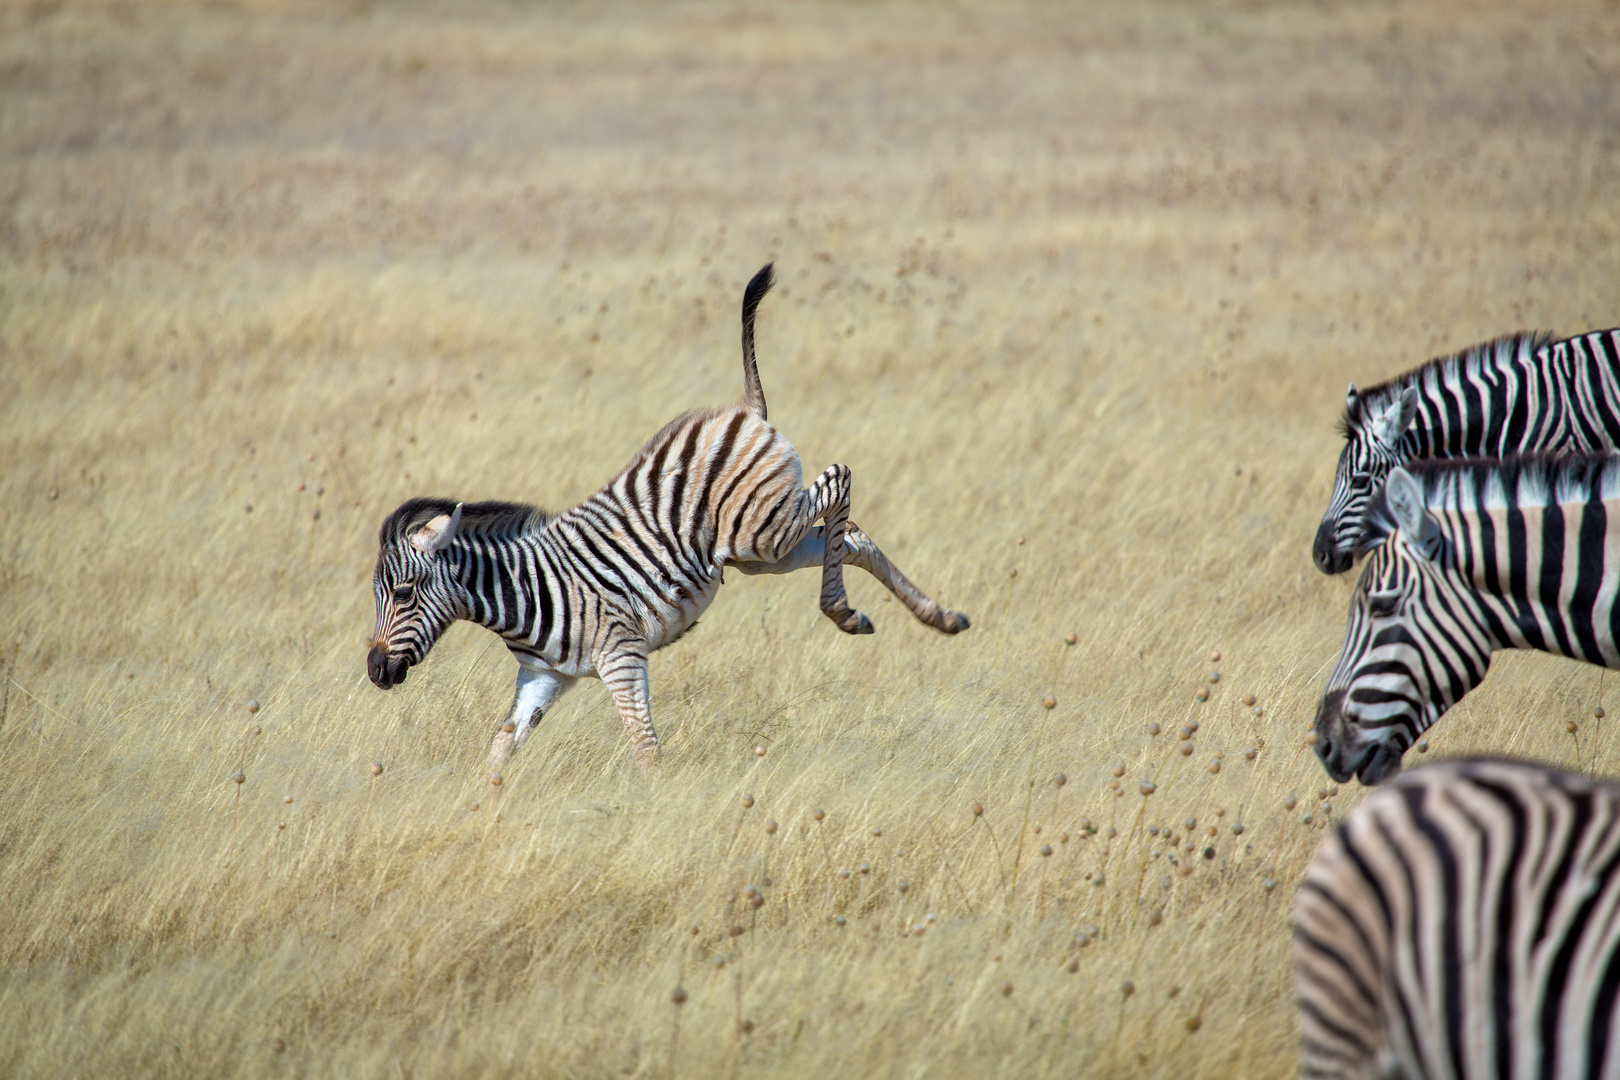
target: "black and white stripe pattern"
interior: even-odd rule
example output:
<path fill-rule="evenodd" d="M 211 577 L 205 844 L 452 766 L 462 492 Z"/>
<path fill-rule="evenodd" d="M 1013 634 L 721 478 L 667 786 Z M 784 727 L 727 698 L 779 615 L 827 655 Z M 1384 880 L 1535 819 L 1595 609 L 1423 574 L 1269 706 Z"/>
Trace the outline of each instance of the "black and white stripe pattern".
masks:
<path fill-rule="evenodd" d="M 1395 1077 L 1411 1080 L 1585 1080 L 1620 1077 L 1620 953 L 1620 785 L 1527 763 L 1463 760 L 1424 765 L 1371 795 L 1323 843 L 1308 869 L 1294 909 L 1296 981 L 1301 1009 L 1303 1076 L 1312 1080 Z"/>
<path fill-rule="evenodd" d="M 1376 783 L 1398 770 L 1403 752 L 1453 704 L 1484 679 L 1494 649 L 1517 648 L 1552 652 L 1608 667 L 1619 667 L 1620 596 L 1620 457 L 1579 456 L 1485 461 L 1431 461 L 1393 470 L 1366 513 L 1363 547 L 1372 549 L 1352 597 L 1343 651 L 1326 687 L 1316 720 L 1317 754 L 1336 781 L 1357 774 L 1364 783 Z"/>
<path fill-rule="evenodd" d="M 695 411 L 674 420 L 648 442 L 618 476 L 590 499 L 558 515 L 511 503 L 456 504 L 443 499 L 412 499 L 383 522 L 374 582 L 378 622 L 367 667 L 374 683 L 385 689 L 402 682 L 409 667 L 421 661 L 450 621 L 469 619 L 501 634 L 519 664 L 515 701 L 492 746 L 491 767 L 497 772 L 555 699 L 582 677 L 600 677 L 612 693 L 639 764 L 651 766 L 659 749 L 648 696 L 647 657 L 685 634 L 713 600 L 727 566 L 746 574 L 783 573 L 815 565 L 822 568 L 821 610 L 848 634 L 872 633 L 871 621 L 848 605 L 841 572 L 846 561 L 873 574 L 925 624 L 950 635 L 969 627 L 967 617 L 940 606 L 914 586 L 849 519 L 850 469 L 834 464 L 805 489 L 798 452 L 765 418 L 765 403 L 754 360 L 754 310 L 772 283 L 768 265 L 749 284 L 742 309 L 746 403 Z"/>
<path fill-rule="evenodd" d="M 1338 462 L 1331 499 L 1313 544 L 1313 559 L 1320 570 L 1332 574 L 1349 570 L 1367 500 L 1395 465 L 1428 458 L 1502 457 L 1530 453 L 1598 452 L 1620 446 L 1620 328 L 1551 342 L 1551 334 L 1526 332 L 1503 337 L 1433 361 L 1362 392 L 1350 386 L 1342 426 L 1346 441 Z"/>

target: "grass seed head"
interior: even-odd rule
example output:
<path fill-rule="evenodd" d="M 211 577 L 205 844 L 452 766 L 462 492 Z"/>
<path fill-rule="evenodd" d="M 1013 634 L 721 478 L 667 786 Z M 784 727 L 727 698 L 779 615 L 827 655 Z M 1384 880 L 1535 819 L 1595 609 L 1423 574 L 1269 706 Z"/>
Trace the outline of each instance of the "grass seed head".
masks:
<path fill-rule="evenodd" d="M 280 1054 L 286 1051 L 286 1044 L 284 1040 L 278 1037 L 272 1040 L 271 1049 L 274 1054 Z"/>
<path fill-rule="evenodd" d="M 1606 714 L 1604 708 L 1600 705 L 1593 709 L 1592 714 L 1593 718 L 1600 720 L 1604 718 Z"/>
<path fill-rule="evenodd" d="M 1180 753 L 1184 756 L 1190 756 L 1194 750 L 1194 746 L 1192 742 L 1189 741 L 1180 743 Z"/>
<path fill-rule="evenodd" d="M 1110 771 L 1115 778 L 1123 777 L 1126 770 L 1124 764 L 1115 764 Z"/>
<path fill-rule="evenodd" d="M 870 874 L 871 868 L 868 863 L 863 862 L 858 867 L 858 871 L 861 875 L 865 876 Z"/>
<path fill-rule="evenodd" d="M 1296 799 L 1291 793 L 1284 798 L 1283 803 L 1284 808 L 1291 811 L 1296 805 Z"/>
<path fill-rule="evenodd" d="M 975 818 L 982 817 L 984 810 L 982 804 L 977 801 L 971 804 L 971 810 L 972 814 Z"/>
<path fill-rule="evenodd" d="M 514 721 L 509 720 L 504 722 L 500 729 L 503 733 L 512 734 L 516 732 L 516 725 Z"/>
<path fill-rule="evenodd" d="M 1195 698 L 1200 701 L 1208 701 L 1209 693 L 1207 686 L 1199 686 L 1195 692 Z"/>
<path fill-rule="evenodd" d="M 1245 826 L 1241 822 L 1232 824 L 1231 831 L 1234 836 L 1241 836 L 1245 830 Z"/>
<path fill-rule="evenodd" d="M 290 794 L 285 795 L 283 800 L 285 804 L 291 804 L 294 800 L 293 796 Z"/>
<path fill-rule="evenodd" d="M 897 883 L 897 891 L 903 895 L 907 893 L 910 887 L 909 882 L 905 880 L 902 880 Z"/>
<path fill-rule="evenodd" d="M 1127 980 L 1121 986 L 1122 997 L 1129 998 L 1137 991 L 1133 981 Z"/>
<path fill-rule="evenodd" d="M 1258 751 L 1256 747 L 1247 747 L 1244 752 L 1244 756 L 1246 760 L 1253 761 L 1256 759 Z"/>
<path fill-rule="evenodd" d="M 1009 981 L 1004 981 L 999 988 L 1003 996 L 1011 996 L 1014 989 L 1013 984 Z"/>
<path fill-rule="evenodd" d="M 748 793 L 743 796 L 741 801 L 742 805 L 745 809 L 752 808 L 755 803 L 754 796 L 750 793 Z"/>
<path fill-rule="evenodd" d="M 1565 724 L 1566 731 L 1570 733 L 1575 733 L 1578 729 L 1578 723 L 1573 720 L 1568 720 Z"/>
<path fill-rule="evenodd" d="M 766 747 L 763 745 L 758 745 L 754 748 L 755 756 L 763 758 L 766 754 Z"/>
<path fill-rule="evenodd" d="M 727 933 L 729 937 L 734 939 L 740 937 L 744 932 L 744 928 L 739 925 L 734 925 L 729 927 Z"/>
<path fill-rule="evenodd" d="M 1242 698 L 1243 704 L 1247 707 L 1251 707 L 1255 706 L 1257 700 L 1254 694 L 1250 693 L 1246 693 Z"/>
<path fill-rule="evenodd" d="M 1053 783 L 1060 788 L 1066 785 L 1067 781 L 1066 775 L 1060 771 L 1053 778 Z"/>
<path fill-rule="evenodd" d="M 678 986 L 670 992 L 670 1000 L 672 1004 L 678 1008 L 686 1003 L 688 997 L 687 993 L 682 987 Z"/>
<path fill-rule="evenodd" d="M 767 834 L 773 834 L 776 832 L 778 827 L 776 822 L 772 819 L 767 819 L 764 826 L 764 829 Z"/>
<path fill-rule="evenodd" d="M 834 921 L 835 925 L 841 927 L 845 926 L 847 921 L 845 916 L 841 914 L 835 916 Z"/>
<path fill-rule="evenodd" d="M 1150 796 L 1156 790 L 1156 786 L 1153 781 L 1145 780 L 1140 783 L 1140 792 L 1145 797 Z"/>
<path fill-rule="evenodd" d="M 1162 924 L 1163 918 L 1162 910 L 1156 909 L 1148 915 L 1147 920 L 1149 926 L 1156 927 Z"/>
<path fill-rule="evenodd" d="M 1212 671 L 1207 680 L 1211 684 L 1219 683 L 1221 677 L 1219 670 L 1215 671 Z"/>
<path fill-rule="evenodd" d="M 500 787 L 503 782 L 503 778 L 501 774 L 497 773 L 490 776 L 490 784 L 495 787 Z"/>
<path fill-rule="evenodd" d="M 1219 759 L 1213 759 L 1207 767 L 1209 773 L 1214 774 L 1219 774 L 1221 766 Z"/>
<path fill-rule="evenodd" d="M 1071 974 L 1077 973 L 1079 969 L 1079 963 L 1077 959 L 1071 959 L 1066 966 L 1065 970 Z"/>
<path fill-rule="evenodd" d="M 1042 857 L 1049 857 L 1053 852 L 1053 848 L 1048 844 L 1043 844 L 1040 849 L 1040 853 Z"/>
<path fill-rule="evenodd" d="M 812 816 L 816 822 L 824 821 L 825 814 L 824 810 L 817 808 L 819 809 L 814 810 Z"/>
<path fill-rule="evenodd" d="M 1048 695 L 1043 698 L 1042 703 L 1044 707 L 1049 710 L 1054 709 L 1057 703 L 1056 699 L 1053 695 Z"/>
<path fill-rule="evenodd" d="M 231 774 L 230 779 L 239 786 L 245 782 L 245 774 L 242 770 L 238 770 Z"/>
<path fill-rule="evenodd" d="M 476 800 L 469 801 L 468 807 L 469 811 L 478 811 L 480 803 Z"/>
<path fill-rule="evenodd" d="M 1160 725 L 1156 722 L 1151 722 L 1148 726 L 1147 730 L 1150 737 L 1156 737 L 1161 731 Z"/>
<path fill-rule="evenodd" d="M 737 1022 L 737 1026 L 740 1033 L 746 1035 L 751 1033 L 754 1029 L 754 1022 L 750 1019 L 745 1018 Z"/>
<path fill-rule="evenodd" d="M 374 762 L 371 768 L 371 773 L 374 777 L 382 774 L 384 770 L 384 765 L 380 762 Z"/>
<path fill-rule="evenodd" d="M 1196 733 L 1200 727 L 1199 721 L 1195 718 L 1188 721 L 1186 726 L 1193 732 Z"/>
<path fill-rule="evenodd" d="M 1222 653 L 1218 650 L 1214 650 L 1209 655 L 1210 662 L 1217 663 L 1222 659 Z"/>
<path fill-rule="evenodd" d="M 1427 754 L 1429 747 L 1429 742 L 1425 739 L 1423 740 L 1419 740 L 1415 745 L 1416 750 L 1421 754 Z"/>
<path fill-rule="evenodd" d="M 1196 1015 L 1187 1018 L 1185 1022 L 1186 1029 L 1189 1033 L 1198 1031 L 1201 1026 L 1201 1018 Z"/>
<path fill-rule="evenodd" d="M 876 838 L 880 838 L 883 835 L 881 827 L 874 827 L 871 831 L 871 835 Z"/>
<path fill-rule="evenodd" d="M 1078 640 L 1077 634 L 1070 632 L 1064 635 L 1064 640 L 1067 645 L 1072 646 L 1076 645 Z"/>
<path fill-rule="evenodd" d="M 851 873 L 849 869 L 845 868 L 838 871 L 838 876 L 842 879 L 846 879 L 850 877 Z"/>
<path fill-rule="evenodd" d="M 247 711 L 251 714 L 256 714 L 260 709 L 260 704 L 256 698 L 249 700 L 247 704 Z"/>

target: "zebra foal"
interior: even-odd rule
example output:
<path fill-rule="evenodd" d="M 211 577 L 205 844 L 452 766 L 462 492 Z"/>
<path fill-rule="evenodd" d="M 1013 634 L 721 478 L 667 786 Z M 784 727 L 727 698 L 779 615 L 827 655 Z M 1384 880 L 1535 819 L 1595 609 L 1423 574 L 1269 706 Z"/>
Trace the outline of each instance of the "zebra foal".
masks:
<path fill-rule="evenodd" d="M 1324 841 L 1309 866 L 1295 905 L 1294 954 L 1302 1033 L 1302 1076 L 1319 1080 L 1465 1080 L 1567 1080 L 1620 1077 L 1616 1035 L 1620 958 L 1620 785 L 1529 763 L 1493 760 L 1453 760 L 1416 768 L 1365 799 Z"/>
<path fill-rule="evenodd" d="M 1351 384 L 1341 425 L 1346 441 L 1338 461 L 1331 498 L 1312 547 L 1313 561 L 1323 573 L 1336 574 L 1350 569 L 1366 503 L 1393 468 L 1409 461 L 1433 458 L 1500 457 L 1526 453 L 1604 451 L 1620 445 L 1620 328 L 1553 341 L 1547 332 L 1524 332 L 1506 336 L 1427 363 L 1362 392 Z"/>
<path fill-rule="evenodd" d="M 614 479 L 583 503 L 557 515 L 515 502 L 460 503 L 420 497 L 401 505 L 382 525 L 374 579 L 377 625 L 368 658 L 368 676 L 381 689 L 398 686 L 455 619 L 470 620 L 501 634 L 518 665 L 514 703 L 492 742 L 490 768 L 497 776 L 513 750 L 524 741 L 553 702 L 583 677 L 600 677 L 611 693 L 638 763 L 645 771 L 656 763 L 659 741 L 650 715 L 647 656 L 684 635 L 712 602 L 728 566 L 746 574 L 778 574 L 819 565 L 822 571 L 821 610 L 846 634 L 871 634 L 872 622 L 848 604 L 841 573 L 846 562 L 875 576 L 922 622 L 947 635 L 969 628 L 966 615 L 941 607 L 906 578 L 849 518 L 851 475 L 847 465 L 832 465 L 805 489 L 798 453 L 768 421 L 754 353 L 754 313 L 773 281 L 769 264 L 748 283 L 741 308 L 745 403 L 697 410 L 678 417 L 652 438 Z"/>
<path fill-rule="evenodd" d="M 1360 548 L 1371 550 L 1353 593 L 1342 653 L 1327 683 L 1316 718 L 1317 754 L 1336 782 L 1354 775 L 1373 785 L 1397 772 L 1403 752 L 1450 707 L 1485 679 L 1493 650 L 1513 648 L 1549 651 L 1613 669 L 1620 666 L 1620 459 L 1610 454 L 1483 461 L 1428 461 L 1394 469 L 1367 509 Z"/>

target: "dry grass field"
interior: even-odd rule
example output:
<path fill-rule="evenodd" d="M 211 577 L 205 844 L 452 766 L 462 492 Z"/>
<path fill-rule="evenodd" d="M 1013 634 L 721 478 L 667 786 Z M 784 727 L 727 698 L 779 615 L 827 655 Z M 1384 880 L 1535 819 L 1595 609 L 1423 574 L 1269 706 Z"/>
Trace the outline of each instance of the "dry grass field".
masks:
<path fill-rule="evenodd" d="M 1318 576 L 1307 550 L 1331 480 L 1344 389 L 1521 325 L 1571 332 L 1620 323 L 1620 7 L 1378 3 L 1336 5 L 610 4 L 6 4 L 0 18 L 0 800 L 0 1075 L 20 1077 L 1284 1077 L 1296 1072 L 1288 913 L 1305 860 L 1359 791 L 1336 791 L 1300 740 L 1338 649 L 1351 579 Z M 975 620 L 954 640 L 917 625 L 864 574 L 848 579 L 877 636 L 845 638 L 817 612 L 817 575 L 730 581 L 698 630 L 652 659 L 654 714 L 666 742 L 661 776 L 640 776 L 600 683 L 565 698 L 492 790 L 483 759 L 511 695 L 512 662 L 490 633 L 459 624 L 403 687 L 382 694 L 363 675 L 377 525 L 413 493 L 570 505 L 610 478 L 647 436 L 683 409 L 741 397 L 737 309 L 747 275 L 774 258 L 781 284 L 760 309 L 761 370 L 771 412 L 813 473 L 838 460 L 854 470 L 854 517 L 919 584 Z M 1566 660 L 1514 654 L 1432 733 L 1430 756 L 1489 750 L 1620 770 L 1614 721 L 1592 722 L 1601 673 Z"/>

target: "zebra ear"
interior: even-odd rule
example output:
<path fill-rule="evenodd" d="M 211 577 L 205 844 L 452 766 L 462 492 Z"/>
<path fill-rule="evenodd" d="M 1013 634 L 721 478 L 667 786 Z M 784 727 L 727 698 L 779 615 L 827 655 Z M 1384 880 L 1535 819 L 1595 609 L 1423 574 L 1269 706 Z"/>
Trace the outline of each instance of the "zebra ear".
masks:
<path fill-rule="evenodd" d="M 410 538 L 413 545 L 424 554 L 433 555 L 441 551 L 450 544 L 458 531 L 462 515 L 463 504 L 458 503 L 451 515 L 441 514 L 421 526 Z"/>
<path fill-rule="evenodd" d="M 1425 559 L 1433 559 L 1437 553 L 1440 535 L 1439 523 L 1427 509 L 1422 491 L 1414 478 L 1404 469 L 1398 466 L 1389 473 L 1385 487 L 1385 499 L 1401 531 L 1407 539 L 1409 546 Z"/>
<path fill-rule="evenodd" d="M 1393 402 L 1375 422 L 1373 428 L 1375 437 L 1392 449 L 1397 445 L 1401 437 L 1412 424 L 1417 414 L 1418 397 L 1416 387 L 1407 387 L 1397 401 Z"/>
<path fill-rule="evenodd" d="M 1348 387 L 1346 399 L 1346 405 L 1347 411 L 1354 411 L 1358 398 L 1358 393 L 1354 383 L 1350 383 Z"/>

